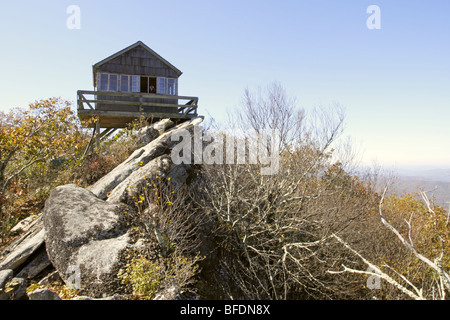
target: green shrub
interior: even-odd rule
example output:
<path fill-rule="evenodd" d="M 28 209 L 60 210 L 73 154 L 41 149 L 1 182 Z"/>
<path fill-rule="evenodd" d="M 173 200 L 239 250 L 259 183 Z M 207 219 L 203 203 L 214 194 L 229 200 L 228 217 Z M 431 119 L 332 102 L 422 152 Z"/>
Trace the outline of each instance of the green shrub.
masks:
<path fill-rule="evenodd" d="M 167 257 L 156 260 L 151 260 L 141 254 L 137 253 L 132 254 L 128 263 L 126 264 L 124 269 L 119 270 L 118 277 L 122 279 L 122 283 L 131 286 L 133 296 L 139 299 L 146 300 L 152 300 L 163 282 L 174 281 L 182 290 L 187 290 L 189 286 L 193 284 L 195 277 L 199 272 L 199 268 L 197 263 L 200 259 L 200 256 L 189 257 L 179 254 L 175 253 Z"/>
<path fill-rule="evenodd" d="M 159 263 L 148 259 L 142 256 L 134 256 L 125 267 L 126 268 L 119 271 L 118 277 L 122 279 L 122 283 L 131 285 L 133 293 L 141 299 L 152 299 L 157 291 L 163 278 L 161 271 L 161 267 Z"/>

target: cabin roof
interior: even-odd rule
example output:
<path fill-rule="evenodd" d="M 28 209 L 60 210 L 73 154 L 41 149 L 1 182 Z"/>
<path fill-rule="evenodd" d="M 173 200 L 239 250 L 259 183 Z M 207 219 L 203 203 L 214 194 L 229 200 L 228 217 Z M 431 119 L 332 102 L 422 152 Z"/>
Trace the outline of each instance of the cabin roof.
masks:
<path fill-rule="evenodd" d="M 143 47 L 143 48 L 166 65 L 171 69 L 179 76 L 183 73 L 182 72 L 150 48 L 141 41 L 137 41 L 137 42 L 129 46 L 110 56 L 100 61 L 93 65 L 94 82 L 94 86 L 95 86 L 96 80 L 97 69 L 104 64 L 129 51 L 139 46 Z"/>

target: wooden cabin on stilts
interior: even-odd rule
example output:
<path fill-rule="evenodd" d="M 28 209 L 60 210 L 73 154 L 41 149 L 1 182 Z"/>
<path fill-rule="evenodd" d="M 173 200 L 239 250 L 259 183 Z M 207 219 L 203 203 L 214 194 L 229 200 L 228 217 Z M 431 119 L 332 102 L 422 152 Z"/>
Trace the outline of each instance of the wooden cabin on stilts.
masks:
<path fill-rule="evenodd" d="M 106 137 L 119 128 L 124 128 L 134 120 L 143 117 L 150 123 L 166 118 L 170 118 L 175 122 L 181 122 L 197 117 L 198 97 L 178 96 L 178 80 L 182 72 L 143 43 L 140 41 L 116 53 L 93 65 L 93 80 L 94 90 L 77 90 L 78 115 L 81 120 L 98 119 L 88 125 L 94 129 L 94 135 L 97 140 Z"/>

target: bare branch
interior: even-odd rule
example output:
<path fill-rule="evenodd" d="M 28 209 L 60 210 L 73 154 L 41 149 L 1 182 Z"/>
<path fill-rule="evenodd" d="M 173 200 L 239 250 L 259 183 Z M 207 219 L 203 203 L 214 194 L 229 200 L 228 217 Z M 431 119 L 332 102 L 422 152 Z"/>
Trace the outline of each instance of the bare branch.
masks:
<path fill-rule="evenodd" d="M 362 274 L 367 274 L 377 276 L 391 284 L 412 298 L 418 300 L 422 300 L 426 299 L 421 294 L 421 290 L 412 285 L 415 291 L 420 294 L 416 294 L 399 283 L 384 272 L 377 266 L 365 258 L 352 248 L 345 242 L 341 238 L 334 234 L 333 233 L 334 238 L 335 238 L 349 250 L 354 254 L 360 258 L 363 262 L 371 268 L 376 271 L 375 273 L 371 272 L 358 270 L 347 267 L 343 264 L 344 270 L 340 272 L 348 272 Z M 327 271 L 330 273 L 338 273 L 335 271 Z M 408 280 L 408 284 L 412 284 L 409 282 Z"/>

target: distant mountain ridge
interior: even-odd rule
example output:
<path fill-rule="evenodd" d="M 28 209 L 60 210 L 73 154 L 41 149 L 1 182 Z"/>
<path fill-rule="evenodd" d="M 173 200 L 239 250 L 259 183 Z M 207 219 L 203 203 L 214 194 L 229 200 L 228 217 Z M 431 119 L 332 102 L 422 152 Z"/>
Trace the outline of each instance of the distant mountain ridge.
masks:
<path fill-rule="evenodd" d="M 450 182 L 450 168 L 444 169 L 440 169 L 436 168 L 437 169 L 394 169 L 395 172 L 397 172 L 398 176 L 407 179 L 423 180 L 430 181 L 439 181 Z"/>
<path fill-rule="evenodd" d="M 428 169 L 401 168 L 403 169 L 393 169 L 394 173 L 397 178 L 391 189 L 391 193 L 395 193 L 400 194 L 404 192 L 416 192 L 422 190 L 426 192 L 430 199 L 433 199 L 436 204 L 443 207 L 448 210 L 450 203 L 450 168 L 444 169 L 437 168 Z"/>

